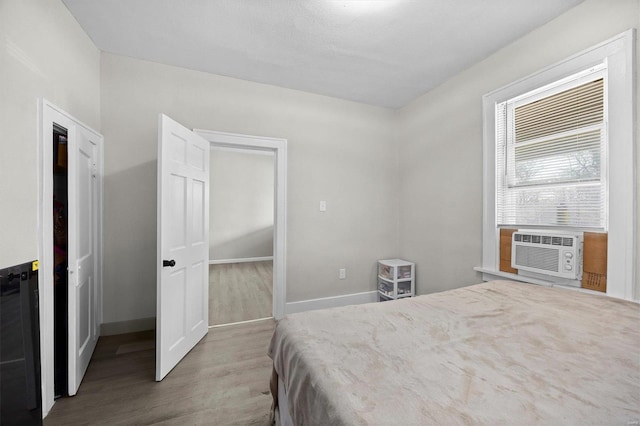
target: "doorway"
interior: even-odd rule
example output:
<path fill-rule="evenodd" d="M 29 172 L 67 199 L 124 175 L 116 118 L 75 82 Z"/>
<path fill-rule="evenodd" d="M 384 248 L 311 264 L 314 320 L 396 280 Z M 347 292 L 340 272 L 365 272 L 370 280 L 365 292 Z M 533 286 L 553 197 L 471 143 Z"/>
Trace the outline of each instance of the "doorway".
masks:
<path fill-rule="evenodd" d="M 210 197 L 209 304 L 209 326 L 219 326 L 264 319 L 273 317 L 273 265 L 274 243 L 275 167 L 275 156 L 273 152 L 238 148 L 210 146 Z"/>
<path fill-rule="evenodd" d="M 211 147 L 217 147 L 269 152 L 273 154 L 274 186 L 273 254 L 272 267 L 272 281 L 273 285 L 272 294 L 272 315 L 277 320 L 282 318 L 285 313 L 286 287 L 286 216 L 287 194 L 287 141 L 284 139 L 244 135 L 198 129 L 194 129 L 194 133 L 199 135 L 209 142 Z"/>
<path fill-rule="evenodd" d="M 103 137 L 67 113 L 44 99 L 39 100 L 38 188 L 38 256 L 40 273 L 38 274 L 40 325 L 41 379 L 43 416 L 47 414 L 58 397 L 76 394 L 88 365 L 99 335 L 99 329 L 102 318 L 102 230 Z"/>
<path fill-rule="evenodd" d="M 68 267 L 68 157 L 67 149 L 68 135 L 67 129 L 54 123 L 52 132 L 53 144 L 53 188 L 52 213 L 54 274 L 53 291 L 53 328 L 54 352 L 53 356 L 54 372 L 54 399 L 68 395 L 68 279 L 67 275 Z"/>
<path fill-rule="evenodd" d="M 257 137 L 202 130 L 190 130 L 163 114 L 159 114 L 157 213 L 157 244 L 156 359 L 156 381 L 161 381 L 207 333 L 209 317 L 209 287 L 208 283 L 209 243 L 210 151 L 212 146 L 249 149 L 272 152 L 274 156 L 275 187 L 273 249 L 273 315 L 276 320 L 284 317 L 285 287 L 286 220 L 286 187 L 287 141 L 283 139 Z"/>

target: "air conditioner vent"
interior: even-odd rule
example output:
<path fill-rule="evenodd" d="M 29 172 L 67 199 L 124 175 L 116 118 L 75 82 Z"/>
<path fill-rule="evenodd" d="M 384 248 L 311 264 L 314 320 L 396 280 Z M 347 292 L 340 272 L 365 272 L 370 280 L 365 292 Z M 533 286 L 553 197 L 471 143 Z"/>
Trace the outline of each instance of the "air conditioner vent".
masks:
<path fill-rule="evenodd" d="M 573 238 L 563 238 L 563 240 L 562 245 L 565 246 L 572 247 L 573 245 Z"/>
<path fill-rule="evenodd" d="M 521 269 L 524 266 L 548 271 L 557 272 L 558 270 L 559 257 L 556 249 L 551 248 L 535 247 L 521 245 L 516 247 L 516 262 Z"/>

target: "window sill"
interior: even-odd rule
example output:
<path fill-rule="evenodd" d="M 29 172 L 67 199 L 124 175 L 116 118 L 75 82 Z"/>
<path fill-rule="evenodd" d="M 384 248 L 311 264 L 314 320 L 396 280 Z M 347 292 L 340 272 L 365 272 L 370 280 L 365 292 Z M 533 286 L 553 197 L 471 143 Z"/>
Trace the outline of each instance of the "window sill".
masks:
<path fill-rule="evenodd" d="M 474 267 L 473 270 L 483 273 L 483 280 L 488 281 L 496 279 L 506 279 L 549 287 L 554 287 L 602 296 L 606 296 L 606 293 L 582 288 L 558 284 L 553 282 L 544 280 L 501 271 L 482 267 Z"/>

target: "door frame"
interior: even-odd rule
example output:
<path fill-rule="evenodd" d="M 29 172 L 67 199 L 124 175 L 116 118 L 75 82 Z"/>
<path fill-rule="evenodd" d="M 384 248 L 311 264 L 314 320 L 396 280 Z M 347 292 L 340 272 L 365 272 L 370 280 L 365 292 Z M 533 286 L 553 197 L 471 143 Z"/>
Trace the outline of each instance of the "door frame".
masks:
<path fill-rule="evenodd" d="M 96 292 L 98 299 L 98 308 L 95 316 L 100 325 L 103 320 L 102 298 L 103 256 L 103 207 L 104 145 L 102 135 L 45 99 L 41 97 L 38 101 L 38 190 L 37 217 L 38 229 L 37 236 L 39 268 L 38 280 L 40 305 L 39 310 L 40 322 L 42 405 L 44 418 L 54 405 L 54 365 L 53 290 L 53 212 L 50 207 L 53 194 L 53 146 L 50 131 L 54 123 L 67 129 L 68 150 L 76 147 L 76 127 L 80 126 L 95 134 L 99 140 L 97 169 L 98 187 L 97 202 L 98 240 L 97 247 Z M 70 351 L 68 357 L 73 355 Z M 74 184 L 69 180 L 69 185 Z"/>
<path fill-rule="evenodd" d="M 281 319 L 285 314 L 286 288 L 286 258 L 287 208 L 287 139 L 238 134 L 198 129 L 192 130 L 209 142 L 211 147 L 221 147 L 259 151 L 266 151 L 273 152 L 275 161 L 274 239 L 273 296 L 273 315 L 276 320 Z"/>

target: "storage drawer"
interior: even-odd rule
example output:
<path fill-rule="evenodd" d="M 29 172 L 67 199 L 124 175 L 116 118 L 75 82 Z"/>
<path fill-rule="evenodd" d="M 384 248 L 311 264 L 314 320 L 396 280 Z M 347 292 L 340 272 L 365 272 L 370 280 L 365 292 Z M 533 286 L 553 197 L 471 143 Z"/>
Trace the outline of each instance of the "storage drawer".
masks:
<path fill-rule="evenodd" d="M 378 292 L 389 297 L 393 297 L 394 295 L 394 287 L 393 283 L 388 282 L 381 279 L 378 279 Z"/>

